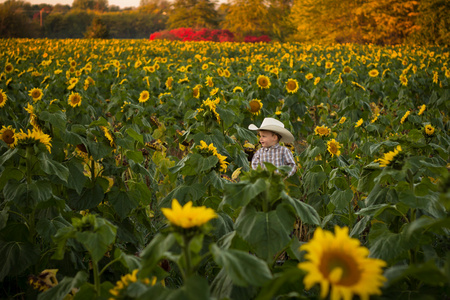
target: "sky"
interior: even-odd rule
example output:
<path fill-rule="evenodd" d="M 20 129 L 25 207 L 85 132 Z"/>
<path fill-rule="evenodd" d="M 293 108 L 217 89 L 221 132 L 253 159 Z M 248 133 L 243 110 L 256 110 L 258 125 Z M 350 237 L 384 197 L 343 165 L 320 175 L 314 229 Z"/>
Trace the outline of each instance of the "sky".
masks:
<path fill-rule="evenodd" d="M 119 6 L 120 8 L 131 7 L 138 7 L 140 3 L 140 0 L 108 0 L 108 4 L 111 6 L 112 5 Z M 70 5 L 71 6 L 73 2 L 73 0 L 24 0 L 24 2 L 28 2 L 32 4 L 39 4 L 43 3 L 53 5 L 51 6 L 58 4 L 66 5 Z M 7 0 L 0 0 L 0 3 L 3 3 Z"/>

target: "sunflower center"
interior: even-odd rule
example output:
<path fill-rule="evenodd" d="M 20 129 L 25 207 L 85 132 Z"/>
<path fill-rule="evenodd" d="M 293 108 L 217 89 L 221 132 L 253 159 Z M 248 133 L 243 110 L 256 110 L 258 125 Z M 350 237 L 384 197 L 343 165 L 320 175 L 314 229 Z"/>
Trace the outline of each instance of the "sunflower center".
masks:
<path fill-rule="evenodd" d="M 288 81 L 287 86 L 289 90 L 295 90 L 297 87 L 297 85 L 295 81 Z"/>
<path fill-rule="evenodd" d="M 14 132 L 12 130 L 8 129 L 6 129 L 2 134 L 2 139 L 5 143 L 9 144 L 13 144 L 14 142 Z"/>
<path fill-rule="evenodd" d="M 249 103 L 251 112 L 256 113 L 254 112 L 258 112 L 261 108 L 261 104 L 257 101 L 254 101 L 254 100 Z"/>
<path fill-rule="evenodd" d="M 72 96 L 71 102 L 74 104 L 78 104 L 81 100 L 81 98 L 76 95 L 73 97 Z"/>
<path fill-rule="evenodd" d="M 7 65 L 6 68 L 6 72 L 11 72 L 13 68 L 12 65 Z"/>
<path fill-rule="evenodd" d="M 350 73 L 350 67 L 344 67 L 343 72 L 346 73 Z"/>
<path fill-rule="evenodd" d="M 357 284 L 361 277 L 361 271 L 358 266 L 358 262 L 352 257 L 346 253 L 335 251 L 330 251 L 323 254 L 323 258 L 319 268 L 322 274 L 327 278 L 339 285 L 347 286 L 351 286 Z"/>
<path fill-rule="evenodd" d="M 337 150 L 337 145 L 334 143 L 330 143 L 329 148 L 330 148 L 330 152 L 334 153 L 335 154 L 336 154 L 338 149 Z"/>
<path fill-rule="evenodd" d="M 259 81 L 260 86 L 265 87 L 269 84 L 268 83 L 267 79 L 263 78 L 260 78 Z"/>
<path fill-rule="evenodd" d="M 4 99 L 3 95 L 4 94 L 0 93 L 0 103 L 3 103 Z"/>
<path fill-rule="evenodd" d="M 35 98 L 39 98 L 41 94 L 40 91 L 36 90 L 37 91 L 33 91 L 32 94 L 32 98 L 37 99 Z"/>
<path fill-rule="evenodd" d="M 318 132 L 320 135 L 324 135 L 328 134 L 328 129 L 326 128 L 318 128 Z"/>

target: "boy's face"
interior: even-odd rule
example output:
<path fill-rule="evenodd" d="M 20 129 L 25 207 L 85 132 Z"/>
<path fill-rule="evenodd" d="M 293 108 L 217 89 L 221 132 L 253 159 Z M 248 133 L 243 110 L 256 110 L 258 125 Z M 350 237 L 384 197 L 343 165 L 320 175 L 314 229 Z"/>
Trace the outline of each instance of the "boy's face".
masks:
<path fill-rule="evenodd" d="M 278 137 L 275 133 L 268 131 L 259 131 L 260 141 L 260 142 L 263 147 L 270 147 L 278 143 Z"/>

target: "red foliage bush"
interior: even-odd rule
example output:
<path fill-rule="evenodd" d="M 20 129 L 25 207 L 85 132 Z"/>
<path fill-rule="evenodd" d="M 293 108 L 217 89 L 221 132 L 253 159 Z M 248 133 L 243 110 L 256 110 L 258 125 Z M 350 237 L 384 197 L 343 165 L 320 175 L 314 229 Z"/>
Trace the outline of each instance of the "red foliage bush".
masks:
<path fill-rule="evenodd" d="M 203 41 L 226 42 L 234 42 L 234 34 L 228 30 L 224 29 L 213 30 L 206 28 L 195 30 L 191 28 L 178 28 L 176 29 L 159 31 L 154 33 L 150 35 L 150 40 L 159 39 L 175 40 L 186 41 Z M 250 36 L 245 36 L 244 42 L 249 42 L 253 43 L 258 42 L 269 42 L 272 40 L 266 35 L 258 37 Z"/>

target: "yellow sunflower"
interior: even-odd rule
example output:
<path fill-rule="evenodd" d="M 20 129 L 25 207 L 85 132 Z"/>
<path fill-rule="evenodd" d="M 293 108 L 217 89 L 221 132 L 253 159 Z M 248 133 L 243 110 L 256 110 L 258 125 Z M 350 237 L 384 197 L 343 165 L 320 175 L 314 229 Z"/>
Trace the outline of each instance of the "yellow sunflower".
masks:
<path fill-rule="evenodd" d="M 400 123 L 403 124 L 406 120 L 409 115 L 410 115 L 410 111 L 408 110 L 401 119 Z"/>
<path fill-rule="evenodd" d="M 29 91 L 29 96 L 31 96 L 34 102 L 36 102 L 42 99 L 43 95 L 42 89 L 38 88 L 34 88 Z"/>
<path fill-rule="evenodd" d="M 7 63 L 5 66 L 5 71 L 6 73 L 10 73 L 14 71 L 14 68 L 12 64 L 11 63 Z"/>
<path fill-rule="evenodd" d="M 316 283 L 320 284 L 321 290 L 321 298 L 325 298 L 329 293 L 331 288 L 330 300 L 352 299 L 354 295 L 358 295 L 361 299 L 368 300 L 371 295 L 381 295 L 381 288 L 386 279 L 382 274 L 382 268 L 387 264 L 382 260 L 368 257 L 370 251 L 361 245 L 358 239 L 351 238 L 348 234 L 348 227 L 340 228 L 335 225 L 335 234 L 321 229 L 317 228 L 312 239 L 308 243 L 301 246 L 300 249 L 306 251 L 305 257 L 306 261 L 298 264 L 299 268 L 307 272 L 303 281 L 307 290 L 311 289 Z"/>
<path fill-rule="evenodd" d="M 110 142 L 110 146 L 113 147 L 115 147 L 114 138 L 113 134 L 110 132 L 108 128 L 104 126 L 100 126 L 101 130 L 103 131 L 105 136 L 108 140 Z"/>
<path fill-rule="evenodd" d="M 334 63 L 332 62 L 326 62 L 325 65 L 326 70 L 327 69 L 331 69 L 332 68 Z"/>
<path fill-rule="evenodd" d="M 311 73 L 307 73 L 309 74 L 305 75 L 305 78 L 308 80 L 312 79 L 313 77 L 314 79 L 314 75 Z"/>
<path fill-rule="evenodd" d="M 400 75 L 399 77 L 400 81 L 403 86 L 407 86 L 408 84 L 408 80 L 406 76 L 404 75 Z"/>
<path fill-rule="evenodd" d="M 46 146 L 47 150 L 51 153 L 51 137 L 47 134 L 43 133 L 40 129 L 33 128 L 31 132 L 28 128 L 28 132 L 23 132 L 22 130 L 14 135 L 17 145 L 25 145 L 25 146 L 37 143 L 40 143 Z"/>
<path fill-rule="evenodd" d="M 286 84 L 286 89 L 288 93 L 292 93 L 292 94 L 297 92 L 299 88 L 298 80 L 290 78 L 292 79 L 288 79 L 287 83 Z"/>
<path fill-rule="evenodd" d="M 426 126 L 425 124 L 424 130 L 426 134 L 426 135 L 430 136 L 434 135 L 435 129 L 432 125 L 428 124 Z"/>
<path fill-rule="evenodd" d="M 242 87 L 238 86 L 237 86 L 233 89 L 233 93 L 239 92 L 243 93 L 244 92 Z"/>
<path fill-rule="evenodd" d="M 173 199 L 171 208 L 162 208 L 161 210 L 165 216 L 173 226 L 182 228 L 187 229 L 201 226 L 205 224 L 212 219 L 217 217 L 217 215 L 213 209 L 204 206 L 196 207 L 192 207 L 192 201 L 190 201 L 182 207 L 176 199 Z"/>
<path fill-rule="evenodd" d="M 68 104 L 73 107 L 80 106 L 81 106 L 82 98 L 80 94 L 78 93 L 73 93 L 73 92 L 69 95 Z"/>
<path fill-rule="evenodd" d="M 390 151 L 386 153 L 384 153 L 383 158 L 381 158 L 374 161 L 377 162 L 380 164 L 380 167 L 386 167 L 394 164 L 397 156 L 399 155 L 402 150 L 401 146 L 399 145 L 393 150 L 395 151 Z"/>
<path fill-rule="evenodd" d="M 229 78 L 231 75 L 230 71 L 227 69 L 226 68 L 223 72 L 223 76 L 227 78 Z"/>
<path fill-rule="evenodd" d="M 170 90 L 172 89 L 173 77 L 168 77 L 165 83 L 166 88 Z"/>
<path fill-rule="evenodd" d="M 213 78 L 211 76 L 207 76 L 205 84 L 210 87 L 214 87 L 214 85 Z"/>
<path fill-rule="evenodd" d="M 141 103 L 145 103 L 144 102 L 148 101 L 149 97 L 150 96 L 148 91 L 145 90 L 141 92 L 140 95 L 139 99 L 137 100 Z"/>
<path fill-rule="evenodd" d="M 2 91 L 4 90 L 0 89 L 0 108 L 4 107 L 6 103 L 6 102 L 8 99 L 6 93 Z"/>
<path fill-rule="evenodd" d="M 343 69 L 343 73 L 346 74 L 348 74 L 352 72 L 352 68 L 348 66 L 345 66 Z"/>
<path fill-rule="evenodd" d="M 340 152 L 341 144 L 333 139 L 327 142 L 327 149 L 328 151 L 331 155 L 333 158 L 336 154 L 336 156 L 340 156 L 341 152 L 341 150 Z"/>
<path fill-rule="evenodd" d="M 423 114 L 426 108 L 426 106 L 424 103 L 420 108 L 418 115 L 419 115 L 419 116 Z"/>
<path fill-rule="evenodd" d="M 316 85 L 320 82 L 321 78 L 320 77 L 316 77 L 314 81 L 314 85 Z"/>
<path fill-rule="evenodd" d="M 377 77 L 379 75 L 379 71 L 376 69 L 372 69 L 374 70 L 369 71 L 369 73 L 368 73 L 370 77 Z"/>
<path fill-rule="evenodd" d="M 202 86 L 199 84 L 197 85 L 193 88 L 193 97 L 198 99 L 200 96 L 200 90 Z"/>
<path fill-rule="evenodd" d="M 249 103 L 250 109 L 249 109 L 251 113 L 255 115 L 259 115 L 263 106 L 263 103 L 258 99 L 252 99 Z"/>
<path fill-rule="evenodd" d="M 208 69 L 209 65 L 206 63 L 202 65 L 202 70 L 204 70 Z"/>
<path fill-rule="evenodd" d="M 270 78 L 264 75 L 259 75 L 257 78 L 257 85 L 262 89 L 266 89 L 270 88 L 271 84 Z"/>
<path fill-rule="evenodd" d="M 3 140 L 8 146 L 12 148 L 15 146 L 15 142 L 16 140 L 14 136 L 15 136 L 15 130 L 11 125 L 7 127 L 6 128 L 3 124 L 1 131 L 0 129 L 0 140 Z"/>
<path fill-rule="evenodd" d="M 343 124 L 346 120 L 346 117 L 344 116 L 340 118 L 342 119 L 339 120 L 339 124 Z"/>
<path fill-rule="evenodd" d="M 329 136 L 331 132 L 331 130 L 326 126 L 317 126 L 314 131 L 316 135 L 318 135 L 322 137 L 325 136 Z"/>
<path fill-rule="evenodd" d="M 362 118 L 358 120 L 355 125 L 354 128 L 358 128 L 359 127 L 363 124 L 364 120 Z"/>

